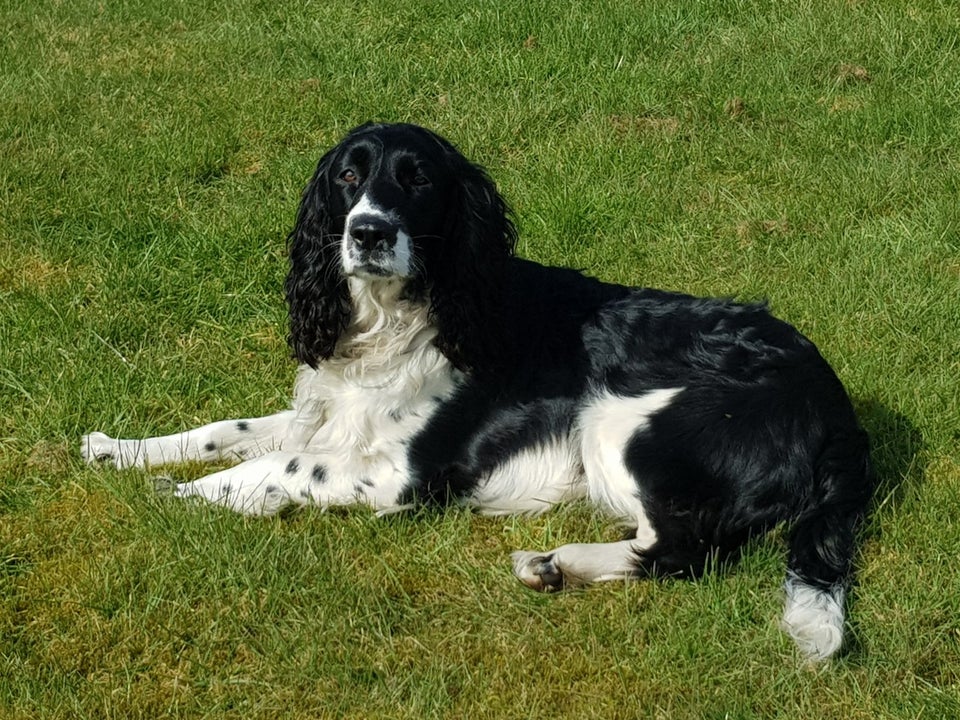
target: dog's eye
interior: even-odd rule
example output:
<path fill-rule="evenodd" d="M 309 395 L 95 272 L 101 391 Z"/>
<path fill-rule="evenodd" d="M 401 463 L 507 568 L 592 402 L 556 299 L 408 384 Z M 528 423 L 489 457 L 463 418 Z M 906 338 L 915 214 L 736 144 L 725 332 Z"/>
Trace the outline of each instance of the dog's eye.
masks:
<path fill-rule="evenodd" d="M 417 172 L 411 179 L 411 184 L 415 186 L 425 186 L 430 184 L 430 180 L 427 176 L 422 173 Z"/>
<path fill-rule="evenodd" d="M 340 180 L 350 185 L 356 184 L 359 180 L 357 175 L 352 169 L 347 169 L 339 175 Z"/>

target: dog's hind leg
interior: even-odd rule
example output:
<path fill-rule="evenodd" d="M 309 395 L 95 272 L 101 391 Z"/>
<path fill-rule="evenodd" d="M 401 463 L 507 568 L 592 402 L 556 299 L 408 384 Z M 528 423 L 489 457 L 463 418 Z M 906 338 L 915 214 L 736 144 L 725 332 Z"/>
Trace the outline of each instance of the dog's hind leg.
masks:
<path fill-rule="evenodd" d="M 554 591 L 599 582 L 630 579 L 638 576 L 638 558 L 649 546 L 648 541 L 636 539 L 609 543 L 567 544 L 547 553 L 517 551 L 512 554 L 514 574 L 529 588 L 539 591 Z"/>
<path fill-rule="evenodd" d="M 639 495 L 637 482 L 624 462 L 625 447 L 634 433 L 646 426 L 650 417 L 668 406 L 679 389 L 655 390 L 639 397 L 600 396 L 587 406 L 580 418 L 580 446 L 586 490 L 591 500 L 611 513 L 636 527 L 635 537 L 615 543 L 569 544 L 546 553 L 519 551 L 513 554 L 513 571 L 524 584 L 535 590 L 550 591 L 598 582 L 650 575 L 645 564 L 645 552 L 660 545 Z"/>

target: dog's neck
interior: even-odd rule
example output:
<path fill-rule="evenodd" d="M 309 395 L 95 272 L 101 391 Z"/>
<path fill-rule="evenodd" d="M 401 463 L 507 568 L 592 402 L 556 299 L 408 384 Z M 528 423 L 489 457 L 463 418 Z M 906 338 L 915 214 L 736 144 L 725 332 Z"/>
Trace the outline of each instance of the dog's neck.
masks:
<path fill-rule="evenodd" d="M 347 279 L 351 305 L 351 320 L 337 347 L 336 356 L 346 359 L 364 359 L 375 364 L 377 358 L 386 359 L 414 351 L 430 343 L 436 335 L 436 328 L 430 323 L 427 301 L 409 298 L 405 280 L 393 278 L 385 279 L 373 279 L 350 277 Z"/>

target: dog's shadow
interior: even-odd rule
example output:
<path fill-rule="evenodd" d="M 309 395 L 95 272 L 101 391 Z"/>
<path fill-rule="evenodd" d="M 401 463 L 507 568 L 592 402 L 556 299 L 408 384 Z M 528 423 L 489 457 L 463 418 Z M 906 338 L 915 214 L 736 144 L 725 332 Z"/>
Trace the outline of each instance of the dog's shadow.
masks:
<path fill-rule="evenodd" d="M 906 416 L 874 400 L 855 401 L 856 412 L 871 441 L 871 455 L 877 483 L 871 508 L 871 518 L 880 518 L 890 512 L 896 512 L 906 499 L 918 491 L 924 479 L 924 465 L 921 459 L 924 446 L 923 437 L 911 420 Z M 868 537 L 874 537 L 883 531 L 879 520 L 871 520 L 865 529 Z"/>
<path fill-rule="evenodd" d="M 922 435 L 912 421 L 906 416 L 874 400 L 857 400 L 854 404 L 858 416 L 871 441 L 871 456 L 877 483 L 868 519 L 862 531 L 862 539 L 868 545 L 882 537 L 885 524 L 891 522 L 910 498 L 918 493 L 925 478 L 923 455 L 925 446 Z M 866 654 L 862 639 L 862 634 L 855 612 L 847 619 L 851 630 L 842 655 L 857 664 Z M 869 593 L 869 589 L 861 587 L 855 580 L 851 592 L 852 606 L 856 607 L 856 595 Z"/>

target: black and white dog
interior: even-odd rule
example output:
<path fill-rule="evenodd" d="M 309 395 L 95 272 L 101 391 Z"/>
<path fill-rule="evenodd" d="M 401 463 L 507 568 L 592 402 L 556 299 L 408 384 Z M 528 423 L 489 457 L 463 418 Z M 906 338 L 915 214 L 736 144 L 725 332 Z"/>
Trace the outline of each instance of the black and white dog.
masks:
<path fill-rule="evenodd" d="M 827 658 L 840 649 L 857 527 L 866 510 L 873 486 L 867 441 L 841 383 L 810 341 L 759 306 L 607 284 L 566 269 L 547 267 L 513 257 L 515 234 L 504 202 L 486 173 L 439 136 L 411 124 L 368 124 L 355 129 L 322 158 L 302 198 L 290 244 L 290 270 L 286 283 L 292 352 L 300 364 L 291 409 L 261 418 L 217 422 L 176 435 L 126 441 L 95 432 L 83 438 L 84 459 L 127 467 L 230 458 L 243 462 L 176 488 L 177 496 L 197 496 L 247 514 L 268 515 L 293 505 L 366 505 L 385 513 L 425 503 L 459 502 L 490 514 L 537 513 L 584 495 L 636 529 L 622 542 L 566 545 L 547 552 L 516 552 L 514 572 L 530 589 L 553 590 L 601 581 L 648 576 L 696 576 L 716 559 L 732 555 L 747 539 L 785 520 L 790 526 L 784 626 L 811 660 Z"/>

